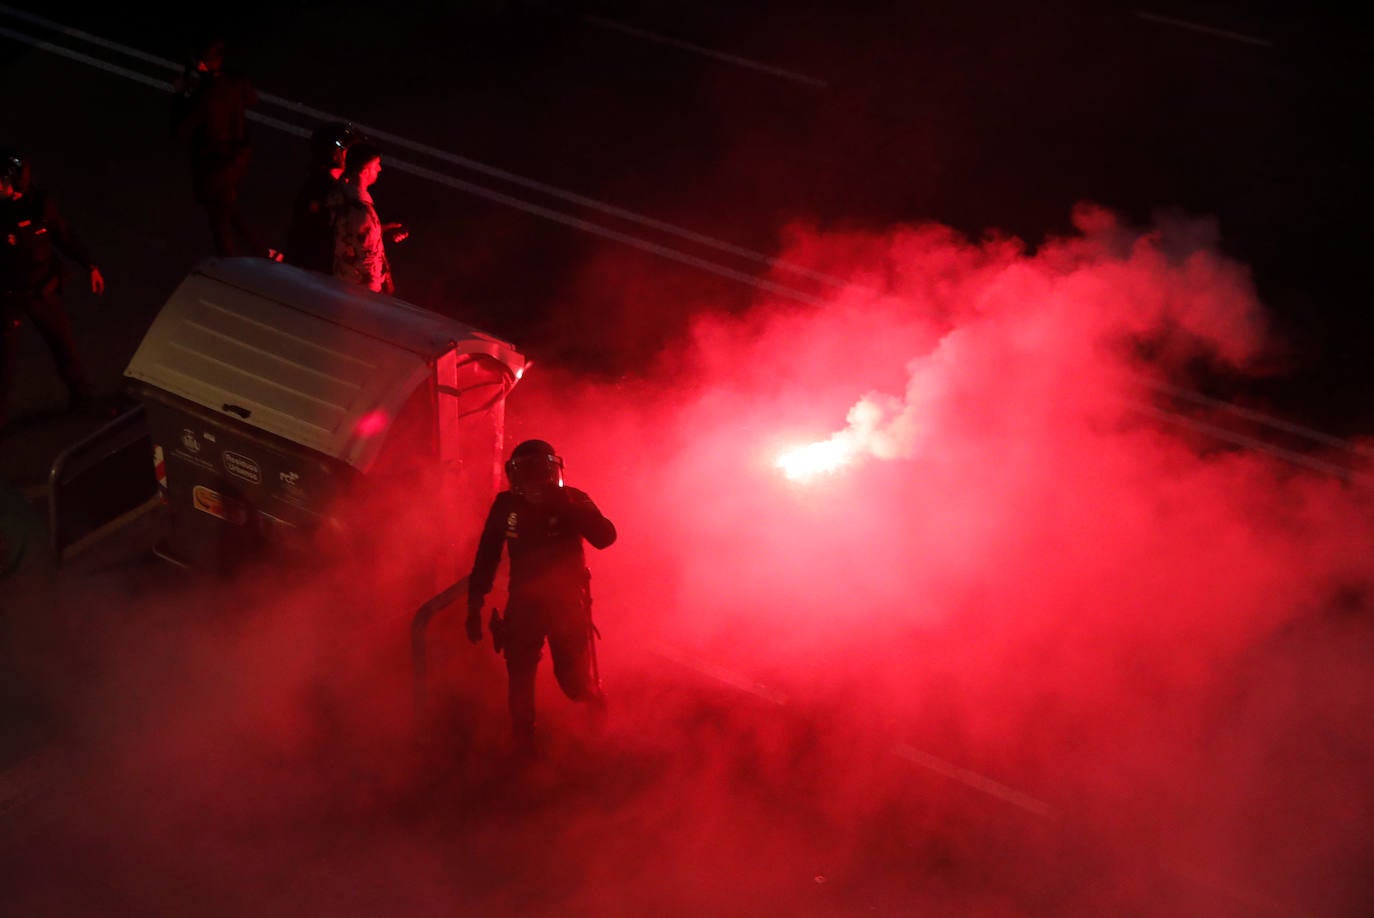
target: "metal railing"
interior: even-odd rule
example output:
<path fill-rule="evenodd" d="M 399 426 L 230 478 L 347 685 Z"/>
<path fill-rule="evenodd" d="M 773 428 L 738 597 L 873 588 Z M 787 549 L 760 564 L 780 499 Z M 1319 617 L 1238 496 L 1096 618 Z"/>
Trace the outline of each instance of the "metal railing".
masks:
<path fill-rule="evenodd" d="M 157 504 L 158 490 L 153 464 L 153 450 L 143 405 L 137 405 L 65 449 L 54 460 L 50 469 L 48 495 L 49 536 L 55 564 L 60 567 L 69 555 L 122 527 Z"/>
<path fill-rule="evenodd" d="M 413 617 L 411 629 L 411 643 L 414 702 L 417 714 L 422 714 L 426 710 L 427 694 L 427 665 L 425 636 L 430 621 L 439 613 L 451 605 L 461 596 L 466 596 L 469 578 L 465 576 L 420 606 Z"/>

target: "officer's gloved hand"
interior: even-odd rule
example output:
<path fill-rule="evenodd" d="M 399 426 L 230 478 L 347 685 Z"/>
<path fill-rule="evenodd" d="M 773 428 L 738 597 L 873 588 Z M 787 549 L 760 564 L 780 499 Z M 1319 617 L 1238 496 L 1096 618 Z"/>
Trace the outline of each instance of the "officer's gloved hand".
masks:
<path fill-rule="evenodd" d="M 481 619 L 482 597 L 469 597 L 467 607 L 467 615 L 465 623 L 466 634 L 471 642 L 478 643 L 482 640 L 483 633 Z"/>

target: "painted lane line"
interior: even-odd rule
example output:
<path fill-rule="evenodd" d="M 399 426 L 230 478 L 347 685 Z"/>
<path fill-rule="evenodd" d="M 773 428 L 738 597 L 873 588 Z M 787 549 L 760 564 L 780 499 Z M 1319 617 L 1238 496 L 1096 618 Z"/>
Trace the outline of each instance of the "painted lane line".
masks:
<path fill-rule="evenodd" d="M 895 755 L 915 765 L 974 789 L 1041 818 L 1059 818 L 1062 814 L 1047 803 L 1032 796 L 907 744 L 901 744 L 893 749 Z M 1160 861 L 1159 868 L 1216 895 L 1272 915 L 1296 916 L 1303 914 L 1292 907 L 1265 895 L 1205 874 L 1176 862 Z"/>
<path fill-rule="evenodd" d="M 666 645 L 660 645 L 651 652 L 655 655 L 679 666 L 705 676 L 728 687 L 763 700 L 778 707 L 784 707 L 789 703 L 786 695 L 741 675 L 707 662 L 676 648 Z"/>
<path fill-rule="evenodd" d="M 348 119 L 293 101 L 263 93 L 259 98 L 294 112 L 324 121 L 348 121 L 371 137 L 494 178 L 631 223 L 671 235 L 775 269 L 784 271 L 841 289 L 852 286 L 851 282 L 798 265 L 782 261 L 771 256 L 613 205 L 531 179 L 394 134 L 377 127 Z"/>
<path fill-rule="evenodd" d="M 1169 395 L 1204 406 L 1227 411 L 1242 418 L 1260 423 L 1275 429 L 1325 445 L 1374 459 L 1374 449 L 1303 426 L 1264 414 L 1260 412 L 1141 376 L 1138 380 L 1144 385 Z"/>
<path fill-rule="evenodd" d="M 1339 478 L 1344 482 L 1364 488 L 1374 488 L 1374 475 L 1348 468 L 1311 457 L 1299 452 L 1275 446 L 1257 438 L 1233 432 L 1221 427 L 1144 403 L 1127 403 L 1127 407 L 1166 422 L 1188 428 L 1211 437 L 1248 449 L 1262 452 L 1292 464 L 1304 467 L 1313 471 Z"/>
<path fill-rule="evenodd" d="M 961 767 L 906 744 L 901 744 L 892 749 L 895 755 L 922 768 L 963 784 L 971 788 L 1043 818 L 1051 817 L 1055 812 L 1048 804 L 1022 792 L 980 774 Z"/>
<path fill-rule="evenodd" d="M 778 283 L 757 278 L 750 274 L 640 237 L 555 210 L 403 160 L 388 158 L 389 166 L 399 171 L 515 209 L 670 260 L 701 271 L 807 305 L 824 306 L 828 301 Z M 173 84 L 0 26 L 0 35 L 166 92 L 173 92 Z M 311 130 L 258 112 L 247 112 L 250 120 L 299 137 L 309 138 Z"/>
<path fill-rule="evenodd" d="M 49 53 L 91 66 L 111 74 L 123 77 L 138 83 L 168 92 L 174 91 L 171 81 L 158 79 L 144 74 L 41 39 L 0 26 L 0 35 Z"/>
<path fill-rule="evenodd" d="M 1158 24 L 1162 24 L 1264 48 L 1272 48 L 1274 43 L 1270 40 L 1233 31 L 1161 15 L 1142 10 L 1137 10 L 1133 13 L 1137 18 Z"/>
<path fill-rule="evenodd" d="M 830 88 L 827 81 L 790 70 L 659 34 L 620 22 L 593 15 L 585 15 L 582 20 L 592 26 L 625 34 L 639 39 L 672 47 L 809 86 L 813 88 L 824 90 Z"/>
<path fill-rule="evenodd" d="M 1068 827 L 1080 823 L 1079 819 L 1057 809 L 1039 798 L 905 743 L 891 747 L 891 754 L 917 767 L 953 781 L 1040 818 L 1060 820 Z M 1268 896 L 1236 885 L 1175 862 L 1160 860 L 1159 868 L 1210 893 L 1273 915 L 1295 916 L 1304 914 Z M 739 691 L 781 707 L 787 704 L 786 696 L 744 676 L 706 662 L 669 645 L 660 645 L 650 653 Z"/>
<path fill-rule="evenodd" d="M 782 297 L 806 304 L 821 307 L 828 305 L 831 300 L 815 297 L 787 286 L 758 278 L 752 275 L 624 232 L 522 200 L 518 198 L 417 165 L 393 158 L 388 160 L 389 167 L 462 191 L 610 240 Z"/>
<path fill-rule="evenodd" d="M 171 67 L 179 71 L 182 67 L 156 55 L 144 52 L 78 29 L 70 27 L 38 15 L 0 3 L 0 12 L 13 18 L 33 25 L 37 25 L 109 50 L 115 51 L 144 62 Z"/>
<path fill-rule="evenodd" d="M 400 171 L 597 236 L 791 300 L 814 306 L 826 306 L 829 301 L 778 283 L 758 279 L 752 275 L 627 233 L 526 201 L 504 193 L 402 160 L 389 160 Z M 1258 449 L 1286 461 L 1367 485 L 1370 477 L 1238 434 L 1163 409 L 1141 406 L 1139 410 L 1242 446 Z M 172 83 L 0 26 L 0 35 L 19 42 L 165 92 L 173 92 Z M 1151 383 L 1167 392 L 1204 403 L 1280 430 L 1302 434 L 1323 442 L 1367 455 L 1367 450 L 1330 436 L 1313 431 L 1244 408 Z M 248 112 L 249 119 L 300 138 L 309 137 L 311 132 L 303 127 L 257 112 Z M 360 128 L 404 146 L 440 154 L 444 152 L 359 124 Z M 347 120 L 309 107 L 283 100 L 284 106 L 326 120 Z M 840 278 L 828 278 L 832 283 L 843 284 Z"/>
<path fill-rule="evenodd" d="M 456 154 L 363 123 L 267 92 L 259 92 L 260 101 L 324 122 L 347 121 L 375 139 L 415 152 L 573 204 L 778 270 L 841 289 L 853 286 L 848 280 L 777 259 L 769 255 L 601 201 Z M 59 23 L 0 4 L 0 12 L 160 67 L 179 74 L 183 68 L 181 64 Z M 18 40 L 37 46 L 40 40 L 20 33 L 5 33 Z M 119 68 L 111 71 L 123 75 L 134 72 Z M 83 57 L 76 59 L 88 62 L 93 59 Z M 62 47 L 54 45 L 43 49 Z"/>
<path fill-rule="evenodd" d="M 1314 918 L 1311 913 L 1303 911 L 1264 894 L 1237 886 L 1233 883 L 1201 872 L 1189 864 L 1173 860 L 1164 860 L 1159 864 L 1163 870 L 1215 895 L 1232 900 L 1260 913 L 1291 918 Z"/>

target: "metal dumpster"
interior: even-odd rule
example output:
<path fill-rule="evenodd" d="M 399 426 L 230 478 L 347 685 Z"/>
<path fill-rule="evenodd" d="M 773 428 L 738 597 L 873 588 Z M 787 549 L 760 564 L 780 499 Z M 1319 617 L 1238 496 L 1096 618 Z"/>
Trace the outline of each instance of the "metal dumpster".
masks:
<path fill-rule="evenodd" d="M 475 529 L 499 481 L 505 398 L 522 374 L 526 361 L 510 344 L 428 310 L 312 272 L 258 258 L 208 259 L 188 275 L 163 306 L 125 371 L 126 385 L 146 407 L 157 475 L 170 518 L 169 553 L 189 567 L 225 571 L 262 556 L 311 551 L 320 528 L 347 519 L 347 504 L 400 482 L 446 516 Z"/>

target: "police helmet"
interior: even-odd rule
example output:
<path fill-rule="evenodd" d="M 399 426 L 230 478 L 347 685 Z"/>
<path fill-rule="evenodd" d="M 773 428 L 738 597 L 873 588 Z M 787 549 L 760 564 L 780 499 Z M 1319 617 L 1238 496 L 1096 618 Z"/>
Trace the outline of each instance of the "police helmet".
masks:
<path fill-rule="evenodd" d="M 365 139 L 361 133 L 348 122 L 330 122 L 320 126 L 311 134 L 311 143 L 312 155 L 317 163 L 334 168 L 344 167 L 346 153 L 350 146 Z"/>
<path fill-rule="evenodd" d="M 20 191 L 26 190 L 29 183 L 30 169 L 27 157 L 15 148 L 5 147 L 0 149 L 0 176 L 12 187 Z"/>
<path fill-rule="evenodd" d="M 563 483 L 562 474 L 564 464 L 562 459 L 547 441 L 532 439 L 523 442 L 516 446 L 504 467 L 513 491 L 530 491 L 550 487 L 561 487 Z"/>

